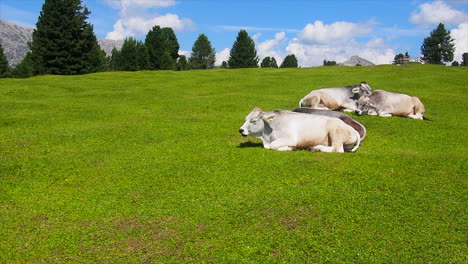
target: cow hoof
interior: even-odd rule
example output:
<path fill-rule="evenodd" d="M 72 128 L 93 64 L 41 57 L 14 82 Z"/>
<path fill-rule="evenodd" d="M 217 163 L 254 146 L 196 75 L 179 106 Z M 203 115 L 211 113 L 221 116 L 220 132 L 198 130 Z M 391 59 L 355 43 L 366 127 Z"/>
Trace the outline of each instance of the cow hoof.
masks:
<path fill-rule="evenodd" d="M 310 152 L 319 152 L 319 150 L 317 149 L 314 148 L 316 147 L 309 147 L 307 150 Z"/>

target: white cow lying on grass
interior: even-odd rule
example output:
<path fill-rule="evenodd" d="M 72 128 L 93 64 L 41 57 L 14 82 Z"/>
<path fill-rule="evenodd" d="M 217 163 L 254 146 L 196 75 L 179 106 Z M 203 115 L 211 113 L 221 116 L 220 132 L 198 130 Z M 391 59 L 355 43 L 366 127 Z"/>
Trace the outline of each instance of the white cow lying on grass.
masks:
<path fill-rule="evenodd" d="M 360 136 L 358 132 L 338 118 L 294 112 L 285 110 L 279 110 L 268 112 L 263 112 L 260 108 L 255 107 L 252 112 L 247 115 L 245 122 L 238 131 L 244 136 L 250 135 L 262 140 L 264 148 L 282 151 L 301 149 L 306 149 L 312 151 L 333 152 L 356 151 L 360 144 Z"/>
<path fill-rule="evenodd" d="M 370 115 L 377 115 L 382 117 L 397 116 L 406 117 L 414 119 L 428 119 L 423 116 L 425 112 L 425 108 L 419 98 L 417 97 L 399 93 L 395 93 L 382 90 L 377 90 L 372 93 L 373 94 L 361 96 L 359 100 L 358 100 L 356 113 L 359 115 L 366 113 Z"/>
<path fill-rule="evenodd" d="M 299 101 L 299 107 L 309 107 L 314 109 L 335 110 L 342 110 L 350 112 L 354 112 L 356 109 L 356 101 L 362 96 L 371 94 L 371 88 L 368 83 L 363 81 L 360 84 L 352 86 L 348 86 L 329 88 L 323 88 L 312 91 Z"/>

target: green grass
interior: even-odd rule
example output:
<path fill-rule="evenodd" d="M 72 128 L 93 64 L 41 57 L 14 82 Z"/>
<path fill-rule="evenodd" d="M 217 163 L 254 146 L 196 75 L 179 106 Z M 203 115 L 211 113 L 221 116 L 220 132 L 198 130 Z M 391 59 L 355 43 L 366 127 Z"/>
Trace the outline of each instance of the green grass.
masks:
<path fill-rule="evenodd" d="M 421 65 L 411 65 L 406 67 L 387 66 L 365 67 L 323 67 L 303 69 L 256 69 L 171 72 L 101 73 L 82 76 L 45 76 L 26 79 L 0 79 L 0 263 L 7 263 L 262 263 L 467 263 L 467 162 L 468 68 Z M 367 127 L 368 135 L 356 153 L 310 153 L 306 151 L 280 152 L 263 149 L 258 139 L 241 137 L 238 131 L 248 113 L 257 105 L 266 110 L 295 108 L 302 97 L 315 88 L 356 84 L 364 80 L 374 88 L 417 95 L 425 105 L 431 122 L 394 117 L 353 116 Z"/>

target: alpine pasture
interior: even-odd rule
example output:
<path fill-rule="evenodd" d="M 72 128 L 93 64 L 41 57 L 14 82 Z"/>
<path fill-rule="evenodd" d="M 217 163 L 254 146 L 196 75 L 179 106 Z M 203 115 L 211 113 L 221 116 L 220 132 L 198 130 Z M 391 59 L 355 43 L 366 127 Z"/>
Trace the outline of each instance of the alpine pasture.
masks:
<path fill-rule="evenodd" d="M 296 69 L 241 69 L 237 70 L 112 72 L 77 76 L 42 76 L 25 79 L 1 79 L 0 87 L 0 263 L 305 263 L 467 263 L 467 248 L 468 95 L 468 68 L 412 64 L 407 66 L 339 67 L 323 67 Z M 355 153 L 312 153 L 305 151 L 281 152 L 263 149 L 258 139 L 241 136 L 238 131 L 248 113 L 257 105 L 265 110 L 297 108 L 300 99 L 313 89 L 356 84 L 366 80 L 374 90 L 381 89 L 418 96 L 424 104 L 429 122 L 404 118 L 350 115 L 367 127 L 367 137 Z"/>

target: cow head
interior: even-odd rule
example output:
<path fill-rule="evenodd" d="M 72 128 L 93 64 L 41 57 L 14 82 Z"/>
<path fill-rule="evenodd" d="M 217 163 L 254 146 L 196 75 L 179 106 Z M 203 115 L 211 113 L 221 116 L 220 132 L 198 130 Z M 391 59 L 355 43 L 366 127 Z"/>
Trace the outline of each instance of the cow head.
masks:
<path fill-rule="evenodd" d="M 251 135 L 255 137 L 260 137 L 265 129 L 265 122 L 268 122 L 275 118 L 275 114 L 264 115 L 266 114 L 259 107 L 255 107 L 245 118 L 245 122 L 238 131 L 244 136 L 246 136 Z"/>
<path fill-rule="evenodd" d="M 353 95 L 352 99 L 357 100 L 362 96 L 365 95 L 370 95 L 372 91 L 371 92 L 371 87 L 369 86 L 367 82 L 363 81 L 358 85 L 357 85 L 352 89 Z"/>
<path fill-rule="evenodd" d="M 370 104 L 369 105 L 370 100 L 369 95 L 363 95 L 357 100 L 356 104 L 356 108 L 355 113 L 359 115 L 363 115 L 363 113 L 368 113 Z"/>

